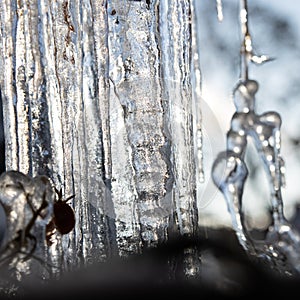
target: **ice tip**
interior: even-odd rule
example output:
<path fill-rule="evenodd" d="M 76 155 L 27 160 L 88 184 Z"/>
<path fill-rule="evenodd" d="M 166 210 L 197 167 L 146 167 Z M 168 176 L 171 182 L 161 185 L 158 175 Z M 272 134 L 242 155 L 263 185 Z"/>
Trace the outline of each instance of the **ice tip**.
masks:
<path fill-rule="evenodd" d="M 222 0 L 216 0 L 216 1 L 217 17 L 219 22 L 222 22 L 224 17 L 223 14 L 223 7 Z"/>

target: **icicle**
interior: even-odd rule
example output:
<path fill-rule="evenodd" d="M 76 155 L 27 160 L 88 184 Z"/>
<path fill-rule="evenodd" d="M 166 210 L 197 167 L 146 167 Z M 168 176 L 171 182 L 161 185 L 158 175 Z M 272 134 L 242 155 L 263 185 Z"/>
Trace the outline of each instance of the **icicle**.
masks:
<path fill-rule="evenodd" d="M 223 7 L 222 0 L 216 0 L 217 11 L 217 15 L 219 22 L 222 22 L 223 20 Z"/>
<path fill-rule="evenodd" d="M 161 41 L 161 73 L 163 85 L 162 90 L 162 96 L 165 102 L 166 116 L 164 127 L 164 132 L 169 141 L 170 161 L 170 176 L 167 185 L 172 188 L 169 194 L 172 203 L 174 220 L 181 235 L 193 236 L 196 232 L 198 225 L 198 217 L 197 200 L 195 192 L 200 180 L 202 167 L 201 124 L 201 113 L 199 105 L 200 79 L 199 52 L 195 27 L 196 22 L 195 5 L 196 1 L 189 2 L 181 1 L 165 0 L 160 2 L 159 11 L 161 18 L 159 29 L 159 34 Z M 197 276 L 199 272 L 199 255 L 195 249 L 187 249 L 184 261 L 186 276 Z M 188 52 L 185 46 L 192 40 L 192 48 Z M 169 232 L 173 233 L 172 227 Z"/>
<path fill-rule="evenodd" d="M 227 203 L 228 210 L 231 216 L 233 227 L 241 244 L 246 251 L 257 256 L 262 257 L 276 266 L 278 271 L 300 273 L 300 235 L 287 221 L 284 215 L 281 190 L 285 183 L 284 176 L 284 161 L 281 155 L 281 139 L 280 135 L 281 117 L 277 112 L 271 111 L 259 115 L 255 111 L 255 96 L 258 90 L 258 82 L 248 79 L 249 63 L 257 59 L 256 63 L 263 63 L 269 59 L 263 55 L 258 59 L 252 52 L 252 42 L 248 27 L 248 18 L 247 1 L 242 0 L 240 14 L 242 36 L 241 57 L 241 78 L 234 90 L 234 102 L 236 110 L 231 120 L 231 125 L 227 135 L 227 149 L 218 156 L 212 167 L 212 176 L 215 184 L 223 193 Z M 272 211 L 273 222 L 269 229 L 263 246 L 250 238 L 243 221 L 242 202 L 244 186 L 248 173 L 244 159 L 248 138 L 252 138 L 269 180 L 270 200 Z"/>
<path fill-rule="evenodd" d="M 6 167 L 33 176 L 44 173 L 67 195 L 76 195 L 72 202 L 77 222 L 73 231 L 67 236 L 57 236 L 54 243 L 45 249 L 44 258 L 63 271 L 87 264 L 92 260 L 103 261 L 112 256 L 126 256 L 133 253 L 140 253 L 144 246 L 154 246 L 166 240 L 173 229 L 183 235 L 193 235 L 198 227 L 198 218 L 196 189 L 202 179 L 202 141 L 200 105 L 200 80 L 199 49 L 194 22 L 191 27 L 191 1 L 172 0 L 154 1 L 100 1 L 96 0 L 68 1 L 13 2 L 6 0 L 0 2 L 0 23 L 4 33 L 0 49 L 0 65 L 8 71 L 0 75 L 1 93 L 5 122 Z M 197 268 L 188 260 L 190 274 L 197 272 Z M 25 196 L 20 192 L 20 202 L 25 203 Z M 198 261 L 200 256 L 194 253 L 191 257 Z"/>
<path fill-rule="evenodd" d="M 203 135 L 202 131 L 201 100 L 201 84 L 202 80 L 201 75 L 200 61 L 199 38 L 199 32 L 197 29 L 199 25 L 197 16 L 199 1 L 194 0 L 191 4 L 191 12 L 192 32 L 191 30 L 192 38 L 191 71 L 192 86 L 193 92 L 192 98 L 193 104 L 193 120 L 195 152 L 195 161 L 197 162 L 197 166 L 196 170 L 197 174 L 197 182 L 203 183 L 205 179 L 203 163 Z"/>
<path fill-rule="evenodd" d="M 246 166 L 244 162 L 239 155 L 231 151 L 220 152 L 213 165 L 212 177 L 216 185 L 222 192 L 226 200 L 228 210 L 231 216 L 232 220 L 233 227 L 236 232 L 238 239 L 240 243 L 246 251 L 253 252 L 251 242 L 247 236 L 247 233 L 244 227 L 243 221 L 242 210 L 242 197 L 244 185 L 246 179 L 248 175 L 248 171 Z"/>

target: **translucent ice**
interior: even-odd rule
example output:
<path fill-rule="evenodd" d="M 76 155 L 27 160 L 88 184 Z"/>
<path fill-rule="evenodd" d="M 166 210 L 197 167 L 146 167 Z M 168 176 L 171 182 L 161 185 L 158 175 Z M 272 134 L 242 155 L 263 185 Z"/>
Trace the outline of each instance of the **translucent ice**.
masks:
<path fill-rule="evenodd" d="M 4 219 L 1 219 L 0 226 L 1 249 L 0 258 L 0 263 L 6 263 L 11 260 L 10 267 L 14 266 L 17 269 L 21 267 L 27 269 L 28 265 L 25 267 L 24 263 L 17 259 L 18 256 L 24 256 L 33 254 L 37 251 L 43 251 L 43 246 L 46 240 L 42 238 L 45 233 L 45 225 L 49 222 L 52 215 L 54 196 L 54 192 L 49 178 L 45 176 L 37 176 L 32 178 L 18 171 L 8 171 L 1 174 L 0 179 L 0 216 Z"/>
<path fill-rule="evenodd" d="M 214 163 L 212 169 L 212 176 L 215 184 L 222 192 L 226 200 L 228 209 L 231 215 L 233 227 L 241 244 L 250 254 L 254 254 L 258 257 L 262 257 L 279 270 L 288 273 L 298 273 L 300 270 L 300 235 L 287 221 L 283 213 L 283 202 L 281 193 L 281 189 L 284 185 L 284 161 L 280 154 L 281 146 L 280 130 L 281 124 L 281 116 L 276 112 L 270 111 L 260 115 L 255 113 L 255 95 L 258 89 L 258 85 L 256 81 L 252 80 L 245 80 L 240 82 L 234 90 L 235 94 L 234 102 L 236 107 L 236 111 L 231 120 L 231 127 L 227 134 L 227 149 L 219 154 Z M 247 229 L 243 221 L 243 213 L 242 208 L 243 200 L 244 184 L 248 174 L 247 167 L 245 163 L 245 153 L 247 145 L 247 140 L 251 138 L 254 140 L 254 144 L 263 164 L 269 182 L 270 198 L 273 222 L 263 243 L 251 239 Z"/>
<path fill-rule="evenodd" d="M 248 175 L 248 171 L 246 166 L 243 160 L 239 156 L 239 155 L 231 151 L 224 151 L 219 154 L 213 165 L 212 170 L 212 176 L 213 180 L 217 187 L 221 190 L 224 195 L 227 205 L 228 210 L 231 216 L 233 227 L 236 232 L 239 241 L 245 250 L 250 251 L 251 249 L 250 242 L 247 237 L 247 233 L 244 227 L 243 221 L 242 206 L 242 197 L 244 185 L 246 179 Z"/>

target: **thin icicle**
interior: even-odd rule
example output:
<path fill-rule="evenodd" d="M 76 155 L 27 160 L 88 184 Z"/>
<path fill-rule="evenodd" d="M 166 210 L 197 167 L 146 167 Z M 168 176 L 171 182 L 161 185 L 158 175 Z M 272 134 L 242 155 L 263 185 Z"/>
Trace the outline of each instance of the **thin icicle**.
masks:
<path fill-rule="evenodd" d="M 234 90 L 234 102 L 236 110 L 231 120 L 231 125 L 227 135 L 227 149 L 219 154 L 212 167 L 212 174 L 215 185 L 222 191 L 227 203 L 227 207 L 232 219 L 232 224 L 240 243 L 248 253 L 261 257 L 277 267 L 277 271 L 285 273 L 300 274 L 300 234 L 289 224 L 284 215 L 282 195 L 281 191 L 285 183 L 284 176 L 284 161 L 281 155 L 281 139 L 280 135 L 281 117 L 277 112 L 269 111 L 258 115 L 255 110 L 255 96 L 258 90 L 258 83 L 254 80 L 249 79 L 249 64 L 253 56 L 251 39 L 248 26 L 248 17 L 247 0 L 242 0 L 240 11 L 241 30 L 243 38 L 241 48 L 241 78 Z M 266 173 L 269 183 L 271 211 L 273 222 L 269 229 L 264 243 L 258 243 L 250 237 L 243 218 L 243 199 L 244 185 L 248 175 L 248 171 L 245 159 L 248 138 L 254 139 L 256 149 Z"/>
<path fill-rule="evenodd" d="M 219 22 L 222 22 L 224 17 L 223 14 L 223 5 L 222 0 L 216 0 L 217 14 L 217 15 Z"/>
<path fill-rule="evenodd" d="M 199 5 L 199 1 L 194 0 L 191 4 L 192 33 L 192 44 L 191 67 L 192 84 L 193 92 L 192 98 L 193 104 L 193 123 L 194 135 L 195 155 L 195 159 L 197 166 L 196 170 L 197 176 L 197 182 L 204 182 L 205 179 L 203 163 L 203 139 L 202 126 L 201 103 L 201 80 L 202 82 L 200 63 L 199 32 L 200 31 L 196 29 L 199 27 L 197 15 L 197 5 Z"/>

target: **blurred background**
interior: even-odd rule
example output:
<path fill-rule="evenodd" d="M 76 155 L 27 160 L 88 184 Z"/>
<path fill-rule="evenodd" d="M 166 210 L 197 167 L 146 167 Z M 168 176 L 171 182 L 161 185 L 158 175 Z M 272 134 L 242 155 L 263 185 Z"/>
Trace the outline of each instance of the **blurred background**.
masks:
<path fill-rule="evenodd" d="M 250 64 L 249 78 L 258 81 L 260 87 L 256 96 L 256 112 L 260 114 L 267 111 L 276 111 L 282 116 L 281 139 L 282 137 L 281 153 L 285 162 L 286 172 L 286 186 L 283 190 L 284 209 L 286 218 L 290 220 L 294 219 L 300 200 L 298 179 L 300 174 L 300 100 L 300 17 L 300 6 L 294 1 L 281 1 L 277 0 L 265 1 L 253 0 L 248 2 L 248 23 L 255 55 L 266 55 L 275 59 L 260 65 Z M 217 154 L 226 149 L 226 134 L 229 129 L 232 116 L 235 110 L 232 92 L 239 79 L 240 71 L 240 58 L 241 32 L 239 15 L 240 1 L 223 0 L 223 21 L 218 20 L 216 5 L 216 1 L 200 1 L 198 9 L 202 82 L 204 142 L 204 156 L 205 176 L 203 197 L 199 200 L 200 216 L 200 223 L 206 226 L 231 226 L 231 221 L 223 196 L 212 183 L 210 171 Z M 250 140 L 246 154 L 246 162 L 249 172 L 244 191 L 243 202 L 246 219 L 249 226 L 261 229 L 266 228 L 270 223 L 269 213 L 270 199 L 267 179 L 261 162 L 257 155 L 256 150 Z"/>

